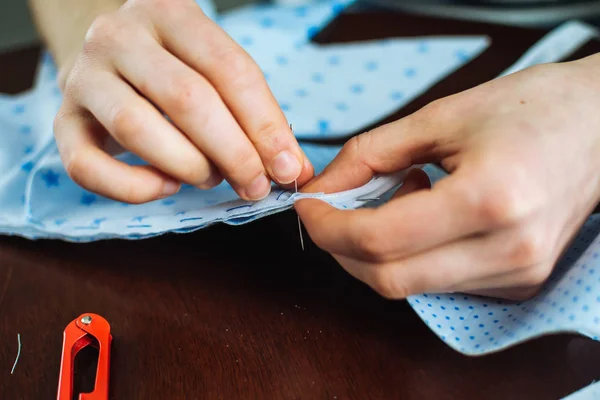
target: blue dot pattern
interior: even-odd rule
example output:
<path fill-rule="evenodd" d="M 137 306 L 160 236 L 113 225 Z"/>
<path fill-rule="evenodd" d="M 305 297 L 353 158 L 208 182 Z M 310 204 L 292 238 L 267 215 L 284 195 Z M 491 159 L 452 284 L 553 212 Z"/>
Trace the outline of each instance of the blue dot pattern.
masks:
<path fill-rule="evenodd" d="M 253 58 L 261 68 L 288 121 L 292 122 L 297 137 L 310 139 L 340 137 L 359 130 L 387 116 L 419 96 L 435 83 L 471 60 L 487 48 L 489 43 L 486 37 L 471 36 L 436 38 L 403 38 L 339 44 L 318 45 L 311 42 L 311 38 L 327 23 L 342 11 L 351 1 L 326 1 L 318 0 L 302 6 L 273 5 L 269 6 L 246 6 L 221 16 L 219 23 Z"/>
<path fill-rule="evenodd" d="M 559 332 L 575 332 L 597 340 L 600 335 L 600 215 L 592 215 L 581 229 L 569 249 L 557 265 L 555 271 L 541 292 L 533 299 L 521 302 L 512 302 L 460 294 L 425 294 L 409 297 L 408 302 L 428 326 L 448 345 L 464 354 L 479 355 L 501 350 L 540 335 Z M 445 175 L 434 166 L 429 165 L 424 168 L 434 183 Z"/>

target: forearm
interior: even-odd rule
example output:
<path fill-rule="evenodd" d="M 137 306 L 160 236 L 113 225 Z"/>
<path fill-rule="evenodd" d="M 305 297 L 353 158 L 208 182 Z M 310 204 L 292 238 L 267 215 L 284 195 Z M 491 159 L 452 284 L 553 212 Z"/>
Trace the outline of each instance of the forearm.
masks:
<path fill-rule="evenodd" d="M 28 0 L 39 34 L 56 61 L 58 68 L 62 70 L 69 65 L 76 53 L 81 49 L 87 30 L 97 16 L 101 14 L 114 11 L 124 4 L 126 0 Z"/>

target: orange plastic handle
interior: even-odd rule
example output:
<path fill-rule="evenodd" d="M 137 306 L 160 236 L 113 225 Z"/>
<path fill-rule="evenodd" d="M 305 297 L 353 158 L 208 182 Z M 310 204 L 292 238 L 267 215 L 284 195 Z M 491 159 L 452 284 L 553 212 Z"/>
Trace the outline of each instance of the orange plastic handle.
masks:
<path fill-rule="evenodd" d="M 93 343 L 95 338 L 98 344 L 99 350 L 98 362 L 94 390 L 89 393 L 81 393 L 78 400 L 108 400 L 109 388 L 110 350 L 112 339 L 110 332 L 110 326 L 104 318 L 96 314 L 90 313 L 86 313 L 71 322 L 64 330 L 57 400 L 71 400 L 73 395 L 73 385 L 74 361 L 77 354 L 80 350 Z"/>

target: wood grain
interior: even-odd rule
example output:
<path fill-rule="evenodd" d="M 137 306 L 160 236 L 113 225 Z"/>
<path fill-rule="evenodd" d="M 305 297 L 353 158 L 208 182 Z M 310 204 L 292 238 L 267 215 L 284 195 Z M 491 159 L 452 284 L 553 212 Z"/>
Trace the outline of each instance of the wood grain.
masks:
<path fill-rule="evenodd" d="M 72 319 L 85 312 L 95 312 L 107 318 L 113 329 L 111 399 L 558 399 L 600 378 L 600 344 L 577 336 L 561 335 L 536 339 L 500 353 L 473 359 L 452 351 L 429 330 L 404 301 L 386 301 L 348 275 L 328 256 L 308 241 L 305 253 L 300 250 L 295 214 L 287 212 L 240 227 L 216 226 L 188 235 L 173 234 L 141 241 L 103 241 L 90 244 L 73 244 L 50 240 L 30 241 L 9 237 L 0 237 L 0 397 L 4 399 L 52 399 L 56 394 L 63 330 Z M 347 15 L 329 26 L 317 41 L 351 40 L 423 33 L 487 33 L 500 44 L 414 102 L 408 111 L 433 99 L 494 76 L 512 61 L 544 32 L 412 17 L 400 14 L 368 13 L 361 16 Z M 16 93 L 30 86 L 38 48 L 0 56 L 0 91 Z M 14 375 L 9 375 L 17 350 L 17 333 L 21 334 L 23 348 Z"/>

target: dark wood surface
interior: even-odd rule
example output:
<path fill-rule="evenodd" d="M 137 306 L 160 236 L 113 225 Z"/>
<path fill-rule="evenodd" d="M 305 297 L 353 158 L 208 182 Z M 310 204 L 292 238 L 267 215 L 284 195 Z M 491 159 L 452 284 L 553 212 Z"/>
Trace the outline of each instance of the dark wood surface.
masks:
<path fill-rule="evenodd" d="M 110 394 L 113 399 L 554 399 L 560 398 L 600 378 L 600 344 L 578 336 L 560 335 L 533 340 L 497 354 L 472 359 L 451 350 L 431 332 L 404 301 L 385 301 L 364 285 L 349 277 L 330 257 L 308 242 L 306 252 L 300 250 L 295 215 L 288 211 L 241 227 L 217 226 L 192 234 L 174 235 L 139 241 L 105 241 L 88 244 L 72 244 L 48 240 L 32 241 L 0 236 L 0 399 L 52 399 L 56 394 L 63 330 L 69 322 L 84 312 L 96 312 L 109 320 L 113 335 Z M 493 38 L 494 46 L 471 64 L 439 84 L 393 117 L 411 112 L 435 98 L 461 90 L 496 76 L 542 35 L 543 31 L 441 21 L 390 14 L 371 13 L 360 16 L 350 14 L 333 23 L 316 40 L 322 42 L 420 34 L 484 33 Z M 39 50 L 34 48 L 0 56 L 0 92 L 16 93 L 30 86 Z M 14 374 L 9 374 L 17 352 L 17 332 L 22 336 L 22 352 Z M 94 354 L 85 354 L 80 365 L 83 369 Z M 581 54 L 598 51 L 590 44 Z"/>

